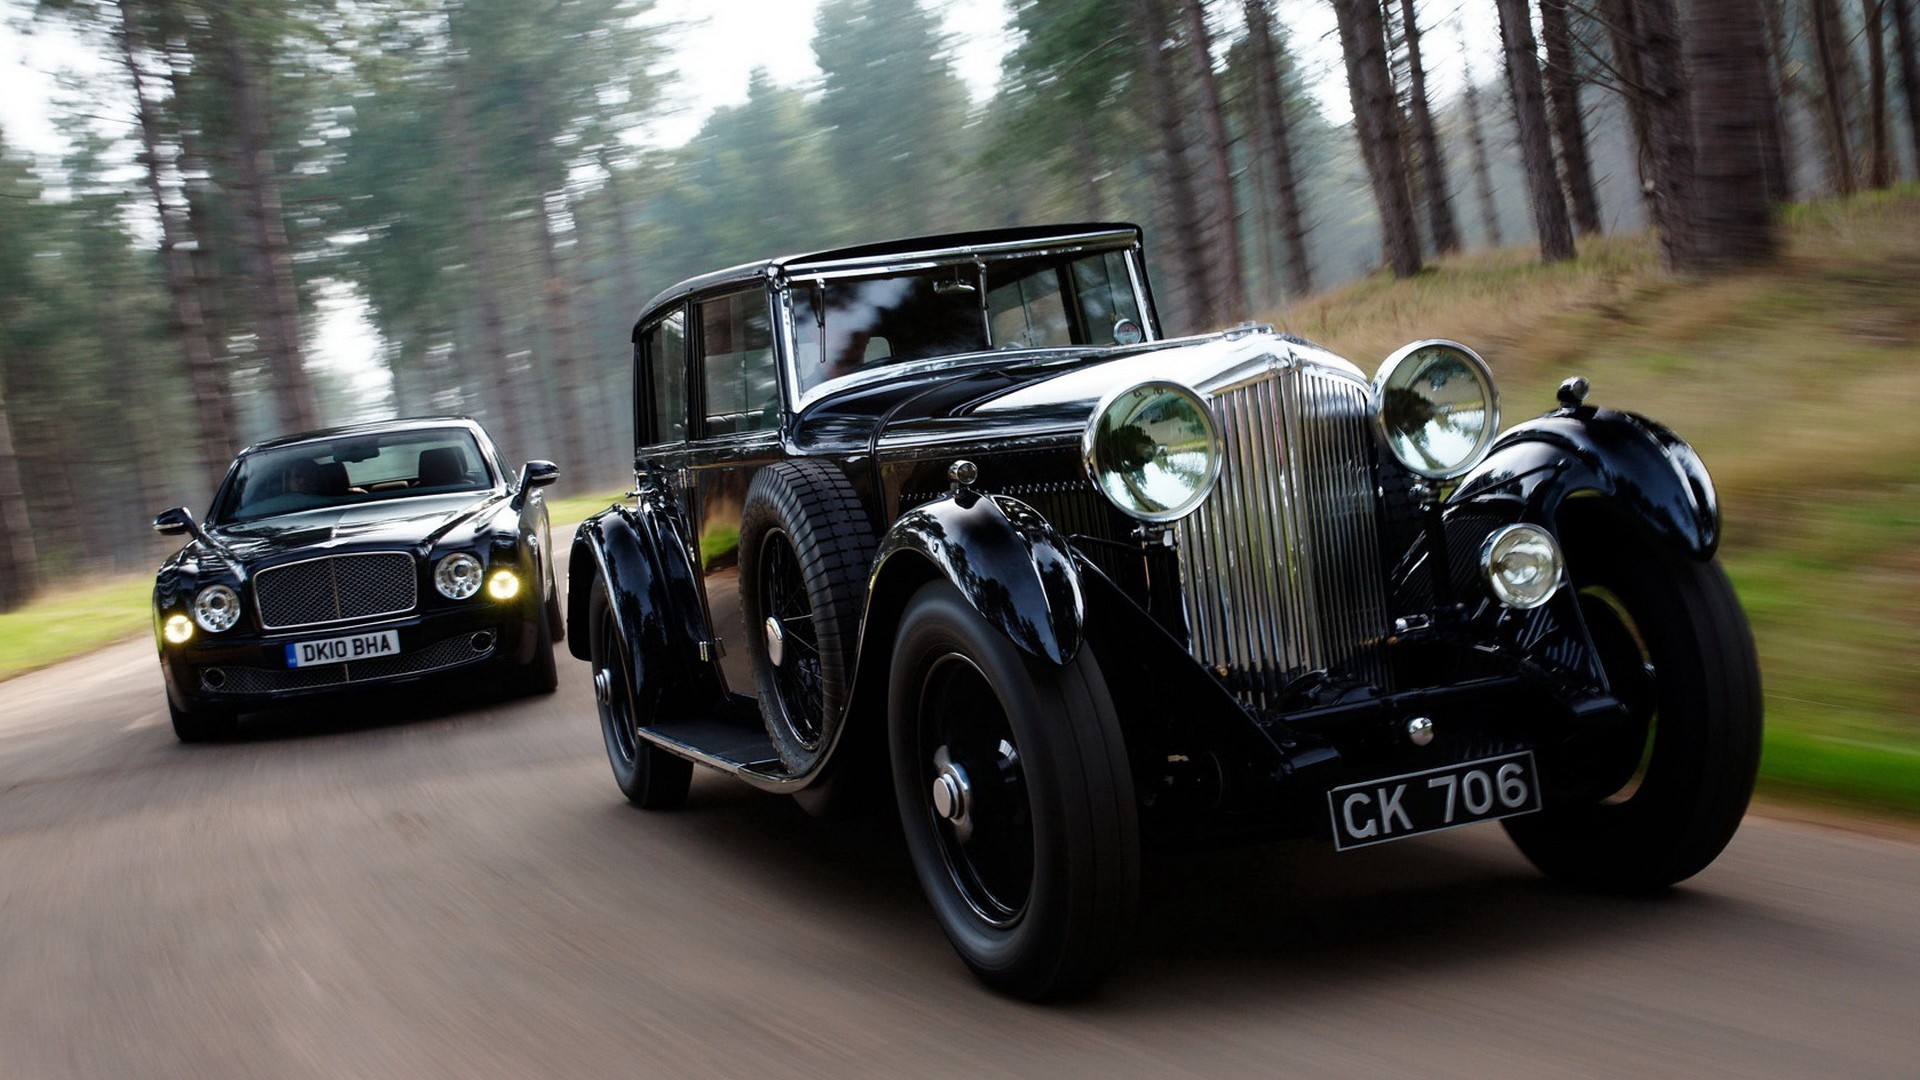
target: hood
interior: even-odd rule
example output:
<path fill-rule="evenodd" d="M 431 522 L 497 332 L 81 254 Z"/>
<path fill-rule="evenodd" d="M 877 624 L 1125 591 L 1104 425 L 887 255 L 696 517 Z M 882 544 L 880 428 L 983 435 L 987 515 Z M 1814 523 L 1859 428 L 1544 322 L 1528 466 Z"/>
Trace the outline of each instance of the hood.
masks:
<path fill-rule="evenodd" d="M 462 525 L 481 520 L 507 497 L 503 492 L 495 491 L 412 497 L 288 514 L 210 529 L 210 533 L 229 556 L 247 564 L 298 551 L 320 553 L 335 547 L 402 548 L 429 547 Z"/>

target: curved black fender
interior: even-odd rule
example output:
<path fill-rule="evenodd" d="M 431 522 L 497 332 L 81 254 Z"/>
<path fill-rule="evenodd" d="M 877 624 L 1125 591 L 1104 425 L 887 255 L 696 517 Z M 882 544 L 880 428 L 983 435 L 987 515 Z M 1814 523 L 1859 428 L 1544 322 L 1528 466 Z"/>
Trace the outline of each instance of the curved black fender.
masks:
<path fill-rule="evenodd" d="M 584 521 L 575 532 L 568 574 L 568 647 L 576 658 L 590 659 L 591 629 L 586 625 L 591 594 L 596 577 L 606 582 L 615 618 L 632 667 L 640 705 L 648 715 L 684 713 L 718 701 L 722 695 L 710 664 L 700 661 L 697 645 L 705 637 L 698 587 L 687 545 L 678 541 L 671 522 L 643 507 L 614 506 Z"/>
<path fill-rule="evenodd" d="M 1558 410 L 1512 428 L 1497 440 L 1485 459 L 1462 479 L 1449 504 L 1504 504 L 1508 517 L 1552 528 L 1562 505 L 1571 495 L 1592 494 L 1608 497 L 1660 538 L 1673 542 L 1700 560 L 1712 558 L 1721 536 L 1720 508 L 1712 480 L 1694 448 L 1664 426 L 1635 414 L 1583 406 Z"/>

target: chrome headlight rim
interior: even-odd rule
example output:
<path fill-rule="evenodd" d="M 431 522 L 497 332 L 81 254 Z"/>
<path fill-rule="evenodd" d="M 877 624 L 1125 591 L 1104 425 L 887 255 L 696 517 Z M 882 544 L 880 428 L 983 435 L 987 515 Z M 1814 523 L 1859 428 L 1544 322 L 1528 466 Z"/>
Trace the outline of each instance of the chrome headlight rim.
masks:
<path fill-rule="evenodd" d="M 435 565 L 433 575 L 434 588 L 446 599 L 457 601 L 469 599 L 478 594 L 484 583 L 484 567 L 480 559 L 470 552 L 460 551 L 444 556 Z"/>
<path fill-rule="evenodd" d="M 1520 611 L 1534 610 L 1548 603 L 1566 582 L 1566 565 L 1564 555 L 1554 535 L 1542 527 L 1528 523 L 1515 523 L 1495 530 L 1482 542 L 1479 558 L 1481 576 L 1494 596 L 1503 606 Z M 1550 573 L 1542 582 L 1528 584 L 1524 592 L 1503 574 L 1500 565 L 1506 555 L 1527 542 L 1543 547 Z"/>
<path fill-rule="evenodd" d="M 1095 488 L 1114 506 L 1130 517 L 1151 524 L 1168 524 L 1188 516 L 1207 500 L 1218 481 L 1224 458 L 1222 441 L 1207 398 L 1192 387 L 1172 379 L 1149 379 L 1128 384 L 1109 391 L 1100 398 L 1082 433 L 1081 452 L 1083 470 Z M 1180 502 L 1154 511 L 1116 497 L 1103 480 L 1108 473 L 1100 460 L 1099 437 L 1103 422 L 1115 405 L 1128 396 L 1143 391 L 1160 391 L 1185 399 L 1205 429 L 1207 464 L 1204 476 Z"/>
<path fill-rule="evenodd" d="M 221 633 L 233 628 L 240 620 L 241 606 L 238 592 L 231 586 L 221 583 L 215 583 L 200 588 L 195 594 L 191 603 L 193 622 L 209 634 Z"/>
<path fill-rule="evenodd" d="M 1407 344 L 1390 355 L 1378 369 L 1370 388 L 1369 405 L 1376 433 L 1395 461 L 1408 470 L 1426 479 L 1444 481 L 1455 479 L 1468 473 L 1486 457 L 1499 431 L 1499 394 L 1490 365 L 1473 348 L 1449 339 L 1424 339 Z M 1435 348 L 1445 349 L 1457 355 L 1467 366 L 1484 392 L 1486 423 L 1467 453 L 1453 466 L 1437 468 L 1401 455 L 1393 430 L 1387 426 L 1386 395 L 1393 376 L 1406 364 L 1424 351 Z"/>

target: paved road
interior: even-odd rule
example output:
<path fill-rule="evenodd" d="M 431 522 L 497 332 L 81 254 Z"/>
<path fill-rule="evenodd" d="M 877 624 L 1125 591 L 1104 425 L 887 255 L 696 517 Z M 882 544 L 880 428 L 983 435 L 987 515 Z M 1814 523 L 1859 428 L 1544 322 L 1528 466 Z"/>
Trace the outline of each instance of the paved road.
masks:
<path fill-rule="evenodd" d="M 882 824 L 817 823 L 792 804 L 701 774 L 687 810 L 653 815 L 626 807 L 607 773 L 583 664 L 564 658 L 558 695 L 503 704 L 444 694 L 351 711 L 286 714 L 229 745 L 182 747 L 170 735 L 151 647 L 142 641 L 0 685 L 0 1078 L 101 1077 L 1086 1076 L 1920 1076 L 1920 844 L 1823 827 L 1752 818 L 1724 857 L 1687 887 L 1656 902 L 1586 898 L 1542 883 L 1490 826 L 1340 856 L 1308 843 L 1150 859 L 1141 927 L 1131 959 L 1097 999 L 1065 1007 L 1025 1007 L 979 989 L 952 954 L 920 899 L 897 835 Z"/>

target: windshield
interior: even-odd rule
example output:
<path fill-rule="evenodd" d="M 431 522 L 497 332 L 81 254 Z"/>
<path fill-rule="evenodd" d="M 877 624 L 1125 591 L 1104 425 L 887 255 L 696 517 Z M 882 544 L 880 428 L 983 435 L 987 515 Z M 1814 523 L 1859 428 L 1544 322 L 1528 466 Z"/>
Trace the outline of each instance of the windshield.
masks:
<path fill-rule="evenodd" d="M 352 436 L 307 442 L 257 452 L 244 457 L 217 497 L 209 522 L 216 524 L 232 524 L 291 513 L 423 495 L 491 489 L 494 481 L 472 432 L 463 428 L 441 428 Z"/>
<path fill-rule="evenodd" d="M 1124 252 L 1031 255 L 879 275 L 825 279 L 795 286 L 792 304 L 796 373 L 802 392 L 873 366 L 1002 348 L 1131 344 L 1143 339 L 1141 313 Z"/>

